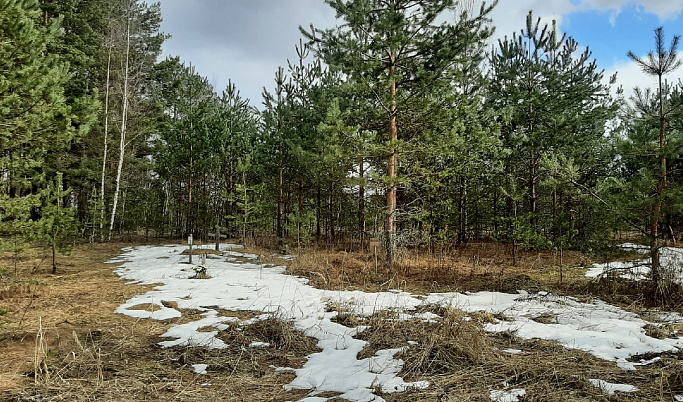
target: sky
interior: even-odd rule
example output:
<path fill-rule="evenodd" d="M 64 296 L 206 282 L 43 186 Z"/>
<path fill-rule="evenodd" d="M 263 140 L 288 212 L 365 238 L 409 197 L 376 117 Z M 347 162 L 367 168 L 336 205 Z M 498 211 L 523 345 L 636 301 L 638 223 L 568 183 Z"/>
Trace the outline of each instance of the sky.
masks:
<path fill-rule="evenodd" d="M 263 87 L 272 91 L 275 71 L 281 66 L 287 67 L 287 60 L 296 60 L 295 46 L 301 37 L 299 26 L 307 28 L 312 24 L 319 28 L 331 28 L 338 24 L 333 10 L 322 0 L 160 0 L 163 20 L 161 29 L 173 37 L 165 42 L 163 56 L 180 56 L 182 60 L 195 66 L 198 73 L 208 78 L 219 94 L 232 80 L 244 98 L 250 99 L 252 105 L 261 107 Z M 618 72 L 618 84 L 622 85 L 628 97 L 634 86 L 653 86 L 655 81 L 641 72 L 626 55 L 629 50 L 644 57 L 654 46 L 654 29 L 663 25 L 668 47 L 673 35 L 683 35 L 683 0 L 500 0 L 492 15 L 496 31 L 493 41 L 524 29 L 526 16 L 530 10 L 545 22 L 556 20 L 560 31 L 576 39 L 580 47 L 589 48 L 606 77 Z M 683 67 L 668 77 L 676 81 L 683 77 Z M 683 48 L 678 49 L 683 60 Z"/>

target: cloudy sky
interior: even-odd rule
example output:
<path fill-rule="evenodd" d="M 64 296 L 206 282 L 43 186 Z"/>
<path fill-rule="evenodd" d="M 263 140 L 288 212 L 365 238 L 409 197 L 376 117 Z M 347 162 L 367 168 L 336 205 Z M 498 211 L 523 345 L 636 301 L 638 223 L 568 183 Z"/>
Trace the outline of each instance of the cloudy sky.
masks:
<path fill-rule="evenodd" d="M 274 73 L 279 66 L 287 67 L 287 59 L 296 60 L 295 46 L 301 37 L 298 27 L 312 24 L 321 28 L 333 27 L 336 23 L 333 10 L 322 0 L 160 0 L 163 20 L 162 30 L 173 37 L 164 44 L 164 55 L 176 55 L 195 66 L 198 72 L 209 79 L 219 93 L 231 79 L 244 96 L 251 100 L 252 105 L 260 107 L 262 87 L 272 90 Z M 683 0 L 501 0 L 492 15 L 496 29 L 496 38 L 508 35 L 523 28 L 528 10 L 548 21 L 556 19 L 561 30 L 578 41 L 579 45 L 590 47 L 599 66 L 608 74 L 618 72 L 619 82 L 627 92 L 635 85 L 652 86 L 653 80 L 644 75 L 625 55 L 630 50 L 645 56 L 654 46 L 653 32 L 656 27 L 663 25 L 668 43 L 674 34 L 683 34 Z M 682 68 L 669 78 L 677 80 L 683 76 Z M 680 51 L 683 59 L 683 47 Z"/>

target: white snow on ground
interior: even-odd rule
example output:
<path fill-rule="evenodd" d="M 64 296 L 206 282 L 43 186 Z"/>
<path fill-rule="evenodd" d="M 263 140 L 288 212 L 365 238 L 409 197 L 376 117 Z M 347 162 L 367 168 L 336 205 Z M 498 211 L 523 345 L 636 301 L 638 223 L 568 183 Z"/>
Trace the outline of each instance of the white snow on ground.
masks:
<path fill-rule="evenodd" d="M 639 391 L 639 388 L 635 386 L 626 384 L 622 384 L 610 383 L 606 381 L 598 379 L 589 379 L 589 382 L 594 386 L 601 389 L 604 393 L 609 395 L 613 395 L 617 392 L 623 392 L 628 393 L 635 392 Z"/>
<path fill-rule="evenodd" d="M 607 304 L 598 300 L 591 304 L 578 302 L 575 298 L 550 295 L 530 295 L 523 291 L 517 295 L 491 292 L 481 292 L 474 294 L 433 294 L 426 298 L 428 302 L 437 303 L 447 297 L 451 298 L 451 305 L 466 312 L 477 311 L 484 311 L 503 314 L 508 320 L 483 325 L 485 330 L 493 332 L 513 331 L 518 337 L 526 339 L 538 338 L 557 341 L 567 348 L 583 350 L 603 359 L 617 362 L 619 366 L 625 369 L 635 369 L 635 365 L 627 361 L 629 357 L 647 352 L 659 353 L 667 351 L 674 351 L 683 346 L 683 339 L 658 339 L 647 336 L 643 327 L 648 324 L 657 325 L 641 319 L 635 314 Z M 544 323 L 533 320 L 541 316 L 545 317 L 543 322 L 547 322 L 549 317 L 553 317 L 550 323 Z"/>
<path fill-rule="evenodd" d="M 292 321 L 296 329 L 316 339 L 321 352 L 310 355 L 301 369 L 276 368 L 295 372 L 296 378 L 284 388 L 312 390 L 308 401 L 327 400 L 315 396 L 328 391 L 340 393 L 342 398 L 353 401 L 382 401 L 374 392 L 375 387 L 387 393 L 430 386 L 426 381 L 407 383 L 397 376 L 404 362 L 394 356 L 405 348 L 382 350 L 372 357 L 360 360 L 355 357 L 367 343 L 353 337 L 364 328 L 350 328 L 330 320 L 338 313 L 326 311 L 327 305 L 339 305 L 357 315 L 369 315 L 387 309 L 397 311 L 403 319 L 418 317 L 423 320 L 439 319 L 431 315 L 417 315 L 410 311 L 423 304 L 450 305 L 466 312 L 485 311 L 504 316 L 505 320 L 484 325 L 487 331 L 514 331 L 519 337 L 555 340 L 567 347 L 586 351 L 600 358 L 617 362 L 620 367 L 634 369 L 643 363 L 631 363 L 626 360 L 635 355 L 677 350 L 683 346 L 683 339 L 657 339 L 647 336 L 643 326 L 656 325 L 633 314 L 602 302 L 582 303 L 573 298 L 542 293 L 536 295 L 487 292 L 471 293 L 442 293 L 419 297 L 400 291 L 369 293 L 358 291 L 334 291 L 320 290 L 308 285 L 307 280 L 284 274 L 285 267 L 267 267 L 233 251 L 220 258 L 206 260 L 208 279 L 193 279 L 194 272 L 182 253 L 184 246 L 143 246 L 124 250 L 125 254 L 112 259 L 111 263 L 124 263 L 115 270 L 123 278 L 142 284 L 157 285 L 152 291 L 133 297 L 118 308 L 116 312 L 139 318 L 167 319 L 181 316 L 181 311 L 166 306 L 175 301 L 179 309 L 196 309 L 204 312 L 200 320 L 173 326 L 162 336 L 171 340 L 160 342 L 162 346 L 202 346 L 222 349 L 226 345 L 215 335 L 229 327 L 226 323 L 239 321 L 233 317 L 219 317 L 216 308 L 232 311 L 262 311 L 263 315 L 238 323 L 243 326 L 271 317 Z M 138 310 L 134 307 L 144 304 L 156 305 L 159 309 Z M 222 250 L 232 250 L 233 246 L 223 245 Z M 543 315 L 542 323 L 533 320 Z"/>
<path fill-rule="evenodd" d="M 492 401 L 497 402 L 516 402 L 520 399 L 517 399 L 526 395 L 526 391 L 523 389 L 513 389 L 509 391 L 495 390 L 490 391 L 490 395 L 489 396 Z"/>
<path fill-rule="evenodd" d="M 586 273 L 586 277 L 598 278 L 612 273 L 616 276 L 628 279 L 637 280 L 643 280 L 647 278 L 650 272 L 651 266 L 651 258 L 648 257 L 643 259 L 639 259 L 632 261 L 621 261 L 597 264 L 590 267 Z M 663 247 L 660 251 L 660 263 L 663 268 L 667 270 L 668 274 L 673 276 L 676 282 L 683 284 L 683 248 Z M 635 251 L 641 254 L 649 254 L 649 248 L 645 246 L 630 243 L 620 244 L 619 247 L 626 250 Z"/>
<path fill-rule="evenodd" d="M 207 364 L 193 364 L 192 366 L 196 374 L 205 375 L 207 374 L 207 370 L 208 366 Z"/>

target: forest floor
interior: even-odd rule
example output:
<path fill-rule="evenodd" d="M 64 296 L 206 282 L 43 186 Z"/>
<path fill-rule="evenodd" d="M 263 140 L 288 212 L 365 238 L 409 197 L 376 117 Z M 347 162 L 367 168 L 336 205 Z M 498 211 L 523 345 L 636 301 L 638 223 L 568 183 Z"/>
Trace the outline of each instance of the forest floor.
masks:
<path fill-rule="evenodd" d="M 6 363 L 0 366 L 0 400 L 126 400 L 194 400 L 277 401 L 298 400 L 308 397 L 311 390 L 288 386 L 297 382 L 297 371 L 321 351 L 319 341 L 295 326 L 295 322 L 274 317 L 262 318 L 265 308 L 215 309 L 223 322 L 209 327 L 226 348 L 159 346 L 167 332 L 206 319 L 205 310 L 181 307 L 184 299 L 129 303 L 137 297 L 155 297 L 153 281 L 134 284 L 122 279 L 123 271 L 114 272 L 117 264 L 105 263 L 131 244 L 112 243 L 78 245 L 70 256 L 58 256 L 58 273 L 52 275 L 47 250 L 29 249 L 18 255 L 7 253 L 0 258 L 0 350 Z M 678 348 L 630 357 L 628 361 L 637 365 L 637 370 L 626 370 L 598 353 L 570 348 L 560 341 L 524 336 L 512 329 L 493 331 L 485 328 L 512 320 L 501 313 L 425 303 L 406 320 L 395 310 L 356 311 L 347 304 L 331 300 L 326 307 L 334 323 L 350 328 L 363 327 L 353 338 L 364 342 L 356 357 L 362 361 L 390 349 L 403 361 L 397 375 L 416 386 L 406 386 L 406 392 L 392 393 L 378 385 L 372 392 L 389 401 L 480 400 L 677 400 L 683 392 L 683 352 Z M 235 263 L 288 265 L 287 275 L 307 277 L 314 288 L 365 295 L 394 294 L 409 300 L 454 292 L 466 292 L 570 296 L 569 307 L 599 299 L 638 319 L 649 320 L 642 335 L 655 340 L 674 340 L 683 324 L 671 321 L 656 321 L 654 312 L 683 312 L 680 289 L 674 288 L 654 294 L 646 283 L 620 279 L 602 280 L 586 278 L 584 268 L 598 262 L 577 252 L 521 252 L 513 266 L 509 247 L 494 243 L 472 243 L 449 251 L 409 253 L 391 270 L 385 269 L 375 252 L 354 252 L 329 249 L 296 250 L 294 260 L 284 261 L 271 250 L 253 247 L 241 251 L 261 256 L 252 262 L 246 254 L 234 253 Z M 552 327 L 559 318 L 545 312 L 532 318 L 534 322 Z M 325 391 L 307 400 L 319 401 L 340 396 L 342 392 Z M 607 259 L 638 257 L 631 254 L 603 256 Z M 171 310 L 183 313 L 178 316 L 154 316 Z M 172 250 L 181 253 L 186 246 L 177 245 Z"/>

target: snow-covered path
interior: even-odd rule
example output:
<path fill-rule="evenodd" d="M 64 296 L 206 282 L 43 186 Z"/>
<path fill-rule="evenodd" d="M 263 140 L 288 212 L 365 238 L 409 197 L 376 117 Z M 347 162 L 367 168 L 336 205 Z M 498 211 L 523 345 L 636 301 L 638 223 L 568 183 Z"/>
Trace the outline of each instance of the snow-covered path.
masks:
<path fill-rule="evenodd" d="M 622 368 L 635 369 L 637 365 L 626 360 L 631 356 L 652 352 L 674 351 L 683 346 L 683 339 L 656 339 L 646 335 L 644 326 L 651 324 L 636 315 L 598 301 L 591 304 L 581 303 L 572 298 L 543 294 L 534 295 L 481 292 L 472 294 L 444 293 L 418 296 L 398 291 L 367 293 L 359 291 L 330 291 L 317 289 L 307 284 L 308 280 L 284 274 L 284 267 L 267 267 L 255 262 L 256 256 L 234 252 L 237 246 L 223 245 L 224 255 L 209 255 L 206 262 L 208 279 L 192 279 L 195 273 L 182 254 L 184 246 L 146 246 L 124 249 L 125 253 L 109 262 L 123 264 L 115 271 L 123 278 L 142 284 L 159 284 L 152 291 L 133 297 L 115 311 L 137 318 L 166 319 L 180 317 L 182 312 L 168 306 L 171 301 L 177 303 L 178 309 L 192 309 L 204 311 L 202 320 L 173 326 L 162 336 L 170 340 L 161 342 L 161 346 L 201 346 L 223 349 L 226 345 L 215 335 L 229 327 L 225 322 L 234 321 L 235 317 L 220 317 L 216 308 L 234 311 L 251 310 L 265 313 L 259 319 L 272 316 L 292 321 L 297 329 L 317 340 L 321 352 L 310 355 L 302 368 L 293 370 L 297 377 L 285 388 L 311 390 L 309 401 L 325 400 L 314 395 L 327 391 L 338 392 L 344 398 L 353 401 L 383 401 L 373 390 L 378 387 L 384 392 L 398 392 L 410 388 L 423 388 L 430 385 L 424 381 L 405 383 L 398 375 L 404 362 L 393 357 L 402 349 L 383 350 L 370 358 L 358 360 L 357 356 L 366 343 L 353 337 L 363 328 L 350 328 L 332 321 L 338 312 L 325 308 L 331 304 L 339 304 L 359 315 L 369 315 L 382 310 L 392 309 L 404 312 L 403 317 L 411 317 L 413 309 L 422 304 L 450 305 L 466 312 L 483 311 L 502 314 L 508 319 L 485 325 L 488 331 L 515 331 L 519 337 L 555 340 L 567 347 L 586 351 L 600 358 L 616 362 Z M 153 311 L 133 309 L 142 304 L 156 305 Z M 535 322 L 534 317 L 553 317 L 549 323 Z M 203 328 L 216 328 L 210 332 L 198 331 Z"/>

